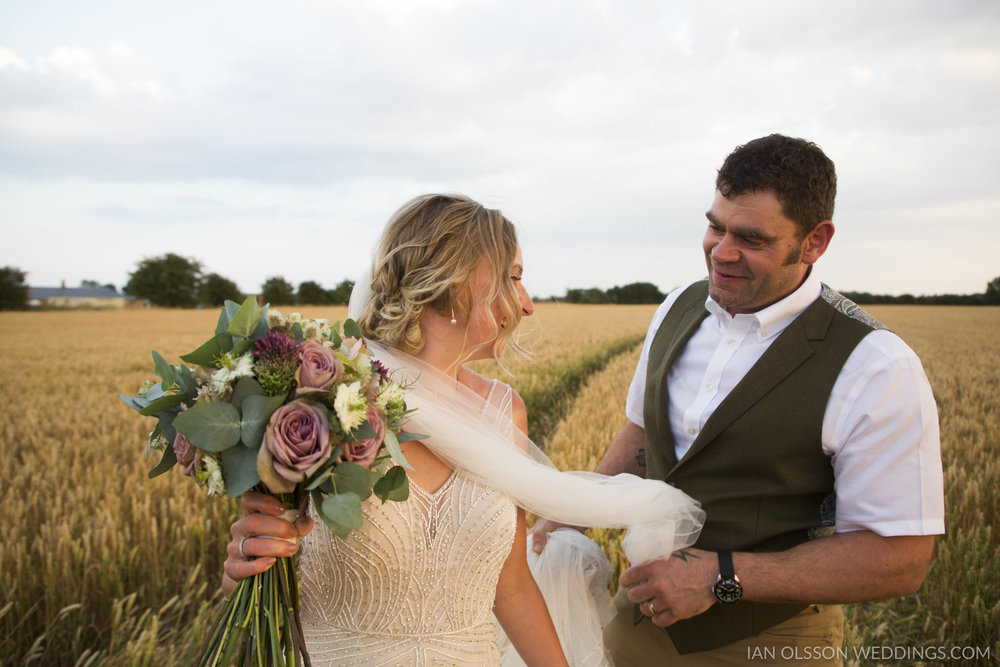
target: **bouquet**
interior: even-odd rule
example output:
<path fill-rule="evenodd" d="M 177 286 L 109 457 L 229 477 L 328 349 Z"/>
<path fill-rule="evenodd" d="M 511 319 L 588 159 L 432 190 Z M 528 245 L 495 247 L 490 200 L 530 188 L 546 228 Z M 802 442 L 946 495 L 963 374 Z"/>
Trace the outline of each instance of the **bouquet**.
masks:
<path fill-rule="evenodd" d="M 183 473 L 207 488 L 208 494 L 235 497 L 252 488 L 273 494 L 291 511 L 285 517 L 293 520 L 310 496 L 316 512 L 335 534 L 343 538 L 362 526 L 361 502 L 374 494 L 384 502 L 406 500 L 409 489 L 400 443 L 427 437 L 403 432 L 402 423 L 407 412 L 404 387 L 391 379 L 388 370 L 369 355 L 357 324 L 348 318 L 342 327 L 292 314 L 288 319 L 249 296 L 241 305 L 228 300 L 221 311 L 214 336 L 196 350 L 180 357 L 187 364 L 171 365 L 154 350 L 152 354 L 158 382 L 147 381 L 137 396 L 120 396 L 125 403 L 143 415 L 158 419 L 146 444 L 146 457 L 159 450 L 163 454 L 149 475 L 152 479 L 180 463 Z M 297 585 L 293 559 L 280 557 L 271 569 L 242 581 L 222 605 L 202 649 L 199 665 L 227 664 L 236 656 L 245 664 L 289 665 L 310 664 L 298 620 Z"/>

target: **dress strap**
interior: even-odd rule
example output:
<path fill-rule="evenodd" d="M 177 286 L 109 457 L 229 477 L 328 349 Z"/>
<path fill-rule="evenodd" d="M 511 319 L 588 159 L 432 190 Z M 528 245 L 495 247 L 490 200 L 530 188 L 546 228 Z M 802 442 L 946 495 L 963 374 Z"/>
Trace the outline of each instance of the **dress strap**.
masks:
<path fill-rule="evenodd" d="M 494 406 L 498 411 L 496 427 L 508 437 L 512 437 L 514 425 L 512 420 L 513 416 L 513 391 L 512 387 L 496 379 L 492 379 L 488 393 L 485 399 L 486 403 Z"/>

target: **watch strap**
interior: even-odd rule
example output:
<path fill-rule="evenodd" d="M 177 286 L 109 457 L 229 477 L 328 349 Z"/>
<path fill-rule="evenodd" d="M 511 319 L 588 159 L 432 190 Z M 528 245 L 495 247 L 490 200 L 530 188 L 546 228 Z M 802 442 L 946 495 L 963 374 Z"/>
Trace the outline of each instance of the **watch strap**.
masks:
<path fill-rule="evenodd" d="M 735 574 L 731 550 L 723 550 L 718 552 L 718 556 L 720 575 L 722 579 L 732 579 L 735 575 Z"/>

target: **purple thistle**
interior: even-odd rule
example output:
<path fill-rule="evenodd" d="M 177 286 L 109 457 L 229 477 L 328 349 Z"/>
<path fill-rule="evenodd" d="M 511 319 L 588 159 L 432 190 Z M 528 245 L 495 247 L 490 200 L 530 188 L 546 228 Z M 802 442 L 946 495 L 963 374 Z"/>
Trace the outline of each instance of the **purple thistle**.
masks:
<path fill-rule="evenodd" d="M 299 356 L 301 345 L 286 334 L 272 329 L 264 336 L 255 341 L 252 351 L 255 358 L 254 369 L 257 375 L 257 380 L 269 395 L 282 395 L 287 393 L 293 385 L 296 371 L 299 365 Z"/>
<path fill-rule="evenodd" d="M 301 345 L 284 333 L 271 329 L 266 335 L 256 340 L 253 347 L 252 352 L 256 360 L 265 363 L 271 363 L 293 359 L 297 359 L 300 351 Z"/>
<path fill-rule="evenodd" d="M 382 381 L 388 378 L 388 371 L 380 361 L 376 359 L 371 359 L 371 363 L 374 371 L 377 372 Z"/>

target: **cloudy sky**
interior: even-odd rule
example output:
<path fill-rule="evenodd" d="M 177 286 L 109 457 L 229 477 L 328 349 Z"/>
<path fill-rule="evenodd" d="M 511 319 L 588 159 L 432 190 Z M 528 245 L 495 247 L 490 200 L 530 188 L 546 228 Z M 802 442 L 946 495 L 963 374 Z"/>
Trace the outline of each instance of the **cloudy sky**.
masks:
<path fill-rule="evenodd" d="M 653 282 L 664 290 L 705 275 L 700 246 L 717 167 L 733 146 L 774 131 L 809 138 L 821 145 L 838 166 L 837 234 L 819 267 L 824 281 L 842 290 L 924 294 L 981 292 L 1000 271 L 1000 39 L 1000 4 L 991 0 L 803 2 L 799 0 L 724 1 L 564 0 L 239 0 L 107 1 L 5 0 L 0 6 L 0 264 L 21 267 L 32 286 L 77 285 L 85 278 L 122 286 L 140 259 L 172 252 L 193 258 L 252 293 L 270 275 L 333 286 L 359 272 L 387 217 L 409 197 L 429 191 L 462 192 L 504 211 L 519 226 L 530 291 L 537 295 L 562 295 L 567 288 Z"/>

